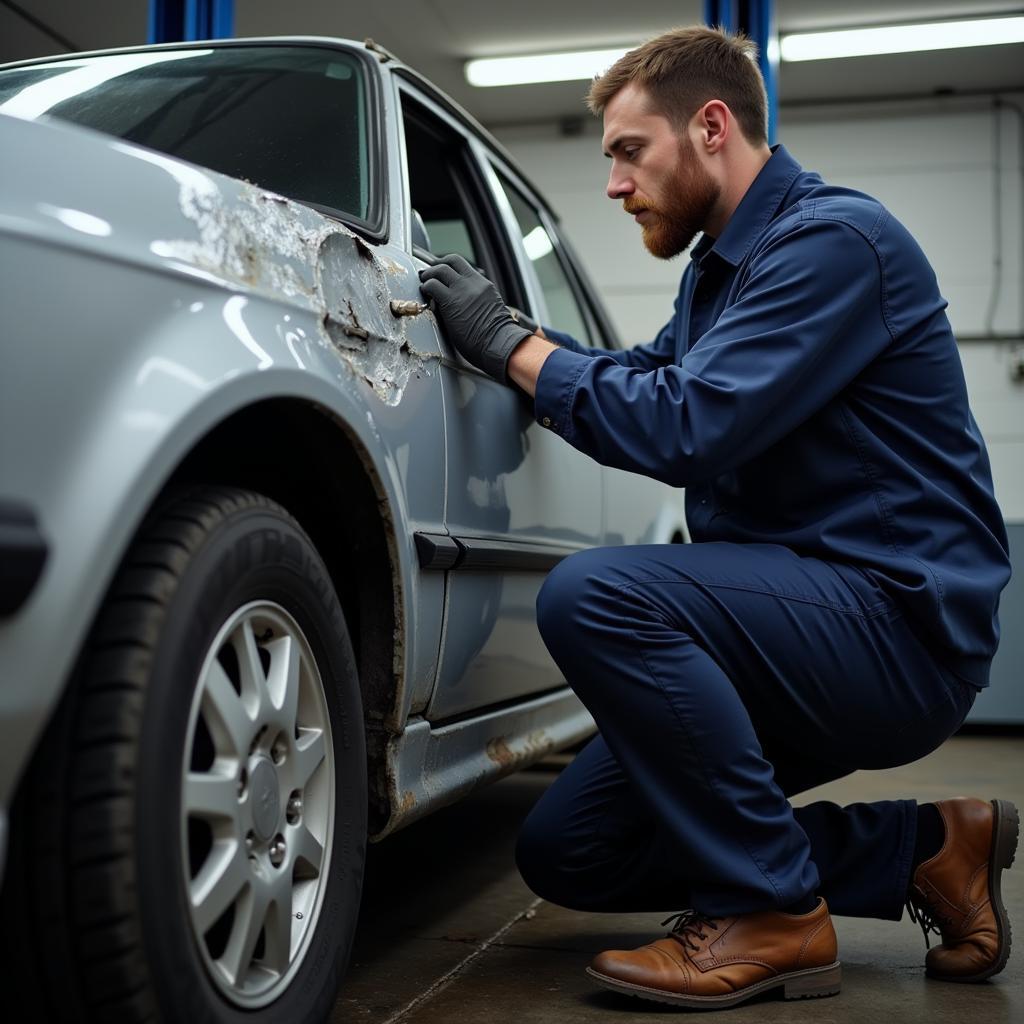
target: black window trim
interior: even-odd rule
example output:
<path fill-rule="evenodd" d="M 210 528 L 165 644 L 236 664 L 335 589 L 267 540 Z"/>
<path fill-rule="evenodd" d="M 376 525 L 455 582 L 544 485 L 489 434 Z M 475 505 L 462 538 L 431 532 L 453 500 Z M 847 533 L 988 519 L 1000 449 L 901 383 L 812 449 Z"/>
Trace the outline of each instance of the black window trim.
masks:
<path fill-rule="evenodd" d="M 603 305 L 597 298 L 596 290 L 586 273 L 570 242 L 561 230 L 561 226 L 557 218 L 549 214 L 550 224 L 545 224 L 545 228 L 553 235 L 553 242 L 561 262 L 569 277 L 578 300 L 595 324 L 603 339 L 605 348 L 611 351 L 623 350 L 623 346 L 614 329 Z"/>
<path fill-rule="evenodd" d="M 541 199 L 518 170 L 506 160 L 496 158 L 492 152 L 489 158 L 500 184 L 503 177 L 533 209 L 539 221 L 551 239 L 556 257 L 568 281 L 570 289 L 584 319 L 597 330 L 599 337 L 594 340 L 604 343 L 593 347 L 601 347 L 610 351 L 619 351 L 622 347 L 601 303 L 596 300 L 596 291 L 583 270 L 575 253 L 562 231 L 559 218 L 545 201 Z"/>
<path fill-rule="evenodd" d="M 407 101 L 410 106 L 409 116 L 426 131 L 437 134 L 430 122 L 438 123 L 444 131 L 457 137 L 458 150 L 454 164 L 454 179 L 463 207 L 467 211 L 473 242 L 483 250 L 477 260 L 486 264 L 478 269 L 488 275 L 509 304 L 521 307 L 526 293 L 507 232 L 470 142 L 466 126 L 442 106 L 433 104 L 432 97 L 421 90 L 417 81 L 399 81 L 398 95 L 401 129 L 404 133 Z M 413 245 L 411 254 L 429 264 L 436 264 L 440 255 Z M 408 178 L 408 154 L 406 150 L 406 174 Z M 409 204 L 411 209 L 411 182 Z"/>
<path fill-rule="evenodd" d="M 441 110 L 466 135 L 476 138 L 498 162 L 509 167 L 515 167 L 515 162 L 511 153 L 467 111 L 437 88 L 433 83 L 414 69 L 405 65 L 399 64 L 393 66 L 392 73 L 399 82 L 413 85 L 417 94 Z M 526 190 L 550 215 L 555 216 L 553 211 L 544 199 L 540 197 L 539 190 L 518 168 L 515 172 L 516 177 L 527 186 Z"/>
<path fill-rule="evenodd" d="M 3 71 L 63 62 L 67 60 L 166 50 L 245 48 L 307 48 L 342 51 L 361 62 L 365 70 L 369 168 L 369 215 L 367 219 L 321 204 L 306 202 L 281 193 L 296 203 L 310 207 L 323 215 L 342 222 L 370 240 L 379 243 L 386 243 L 389 238 L 388 168 L 385 141 L 384 97 L 381 78 L 383 74 L 377 58 L 365 49 L 330 39 L 282 38 L 271 39 L 230 39 L 178 42 L 58 54 L 38 59 L 29 59 L 0 65 Z M 149 148 L 136 143 L 129 143 L 143 149 Z"/>

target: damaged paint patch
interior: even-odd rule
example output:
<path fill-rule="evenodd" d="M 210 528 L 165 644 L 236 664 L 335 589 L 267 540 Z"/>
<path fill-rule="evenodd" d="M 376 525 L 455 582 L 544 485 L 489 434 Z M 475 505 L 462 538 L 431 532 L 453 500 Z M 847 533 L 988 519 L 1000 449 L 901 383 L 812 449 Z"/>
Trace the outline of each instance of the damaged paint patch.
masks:
<path fill-rule="evenodd" d="M 398 402 L 418 359 L 421 365 L 424 357 L 411 352 L 406 335 L 405 321 L 392 315 L 390 308 L 390 295 L 384 269 L 371 248 L 358 236 L 336 232 L 323 239 L 316 260 L 317 291 L 324 310 L 323 326 L 331 340 L 353 366 L 371 385 L 379 396 L 390 405 Z"/>
<path fill-rule="evenodd" d="M 177 177 L 181 214 L 196 227 L 198 239 L 154 240 L 150 248 L 157 255 L 181 261 L 257 291 L 285 296 L 316 313 L 322 340 L 388 405 L 397 405 L 411 377 L 426 372 L 437 354 L 417 352 L 409 346 L 404 320 L 391 315 L 387 277 L 405 269 L 390 258 L 379 256 L 373 247 L 343 225 L 282 196 L 243 183 L 236 195 L 225 198 L 217 181 L 207 174 L 181 174 Z"/>
<path fill-rule="evenodd" d="M 489 759 L 501 767 L 503 771 L 512 771 L 522 765 L 535 761 L 554 748 L 554 741 L 544 730 L 537 730 L 516 741 L 514 747 L 510 746 L 504 736 L 496 737 L 487 743 L 486 752 Z"/>

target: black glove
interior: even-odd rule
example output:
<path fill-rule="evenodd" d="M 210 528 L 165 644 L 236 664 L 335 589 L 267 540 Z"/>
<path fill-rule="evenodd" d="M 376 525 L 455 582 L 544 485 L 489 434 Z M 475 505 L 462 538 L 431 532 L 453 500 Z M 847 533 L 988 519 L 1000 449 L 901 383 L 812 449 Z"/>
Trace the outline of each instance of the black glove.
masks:
<path fill-rule="evenodd" d="M 507 364 L 512 351 L 534 331 L 516 323 L 494 286 L 459 255 L 453 254 L 443 258 L 441 262 L 420 272 L 423 293 L 435 302 L 435 310 L 451 343 L 473 365 L 503 383 L 508 384 Z"/>
<path fill-rule="evenodd" d="M 519 325 L 530 330 L 532 334 L 539 334 L 541 330 L 541 325 L 527 314 L 517 308 L 509 305 L 507 308 L 513 320 Z"/>

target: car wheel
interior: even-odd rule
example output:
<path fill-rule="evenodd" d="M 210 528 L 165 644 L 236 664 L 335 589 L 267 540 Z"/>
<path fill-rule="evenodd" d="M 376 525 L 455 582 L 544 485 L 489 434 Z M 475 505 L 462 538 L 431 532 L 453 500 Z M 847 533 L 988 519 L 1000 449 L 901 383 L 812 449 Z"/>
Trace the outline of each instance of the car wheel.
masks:
<path fill-rule="evenodd" d="M 201 487 L 164 505 L 141 530 L 112 587 L 65 700 L 36 757 L 11 825 L 23 848 L 8 872 L 24 874 L 34 929 L 34 972 L 60 1019 L 89 1021 L 308 1022 L 326 1020 L 349 955 L 359 905 L 366 838 L 365 743 L 357 672 L 345 620 L 326 568 L 308 537 L 284 509 L 258 493 Z"/>

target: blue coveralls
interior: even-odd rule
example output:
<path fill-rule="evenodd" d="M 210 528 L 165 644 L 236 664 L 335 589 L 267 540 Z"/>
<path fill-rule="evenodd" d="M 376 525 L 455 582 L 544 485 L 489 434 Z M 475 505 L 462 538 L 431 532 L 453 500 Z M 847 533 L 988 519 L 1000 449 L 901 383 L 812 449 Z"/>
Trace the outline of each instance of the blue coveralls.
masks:
<path fill-rule="evenodd" d="M 623 352 L 592 351 L 553 329 L 546 333 L 561 345 L 544 363 L 534 400 L 537 420 L 596 461 L 684 487 L 692 544 L 602 548 L 571 556 L 552 571 L 538 599 L 538 624 L 546 645 L 601 730 L 533 809 L 520 835 L 516 858 L 526 882 L 549 901 L 585 910 L 660 910 L 690 906 L 719 915 L 784 907 L 817 890 L 835 913 L 898 919 L 904 903 L 916 833 L 916 804 L 911 800 L 838 805 L 820 801 L 794 811 L 786 797 L 854 771 L 909 763 L 934 749 L 959 726 L 987 677 L 998 639 L 997 598 L 1009 576 L 1006 533 L 994 496 L 987 453 L 968 405 L 962 366 L 933 271 L 912 236 L 876 201 L 805 172 L 780 145 L 767 162 L 718 239 L 702 237 L 681 280 L 673 318 L 652 343 Z"/>

